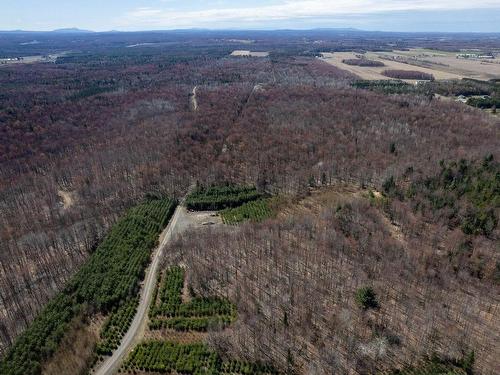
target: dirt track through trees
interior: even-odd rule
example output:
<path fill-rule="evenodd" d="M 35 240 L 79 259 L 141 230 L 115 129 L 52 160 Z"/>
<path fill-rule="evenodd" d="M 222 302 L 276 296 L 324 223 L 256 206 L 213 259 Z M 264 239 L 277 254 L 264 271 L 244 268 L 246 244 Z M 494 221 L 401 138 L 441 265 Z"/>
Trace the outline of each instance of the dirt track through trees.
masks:
<path fill-rule="evenodd" d="M 154 290 L 156 286 L 157 275 L 161 266 L 161 260 L 168 244 L 178 235 L 182 233 L 191 227 L 211 225 L 220 225 L 221 221 L 219 217 L 215 217 L 213 212 L 188 212 L 181 202 L 178 206 L 168 226 L 160 236 L 160 244 L 153 254 L 153 258 L 150 266 L 147 270 L 140 296 L 139 306 L 132 322 L 118 349 L 102 363 L 98 367 L 93 374 L 96 375 L 112 375 L 117 371 L 128 354 L 139 341 L 143 339 L 147 330 L 148 316 L 149 308 Z"/>
<path fill-rule="evenodd" d="M 195 112 L 198 110 L 197 93 L 198 86 L 195 86 L 192 91 L 191 96 L 191 104 L 192 108 Z"/>
<path fill-rule="evenodd" d="M 180 219 L 185 213 L 185 208 L 179 204 L 170 222 L 160 238 L 162 242 L 154 252 L 151 264 L 147 270 L 140 296 L 140 302 L 135 316 L 118 349 L 98 367 L 94 374 L 99 375 L 112 375 L 119 368 L 123 360 L 128 353 L 143 335 L 146 327 L 148 307 L 149 307 L 153 292 L 155 288 L 157 275 L 160 263 L 165 247 L 174 236 L 182 231 L 186 226 L 184 220 Z"/>

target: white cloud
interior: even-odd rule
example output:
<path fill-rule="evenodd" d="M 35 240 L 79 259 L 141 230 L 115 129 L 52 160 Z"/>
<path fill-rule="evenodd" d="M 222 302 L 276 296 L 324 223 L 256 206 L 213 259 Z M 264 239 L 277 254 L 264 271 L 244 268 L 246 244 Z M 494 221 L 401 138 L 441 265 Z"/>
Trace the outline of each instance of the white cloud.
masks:
<path fill-rule="evenodd" d="M 140 19 L 153 16 L 158 16 L 162 17 L 164 12 L 162 10 L 150 8 L 148 7 L 141 7 L 136 9 L 130 14 L 134 17 Z"/>
<path fill-rule="evenodd" d="M 257 7 L 225 8 L 213 8 L 185 11 L 179 11 L 174 9 L 138 8 L 125 14 L 119 21 L 120 25 L 126 27 L 130 26 L 151 28 L 156 27 L 172 28 L 177 27 L 193 27 L 221 23 L 243 24 L 250 22 L 260 22 L 293 19 L 302 19 L 323 17 L 332 17 L 344 15 L 363 14 L 397 11 L 426 10 L 457 10 L 475 8 L 498 8 L 500 5 L 498 0 L 477 0 L 473 2 L 469 0 L 284 0 L 277 4 Z"/>

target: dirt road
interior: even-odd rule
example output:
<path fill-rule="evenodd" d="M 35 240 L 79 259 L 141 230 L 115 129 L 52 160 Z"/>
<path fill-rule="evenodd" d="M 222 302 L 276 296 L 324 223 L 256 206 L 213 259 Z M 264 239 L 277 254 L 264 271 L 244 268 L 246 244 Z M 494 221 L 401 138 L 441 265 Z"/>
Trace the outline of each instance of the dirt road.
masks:
<path fill-rule="evenodd" d="M 123 360 L 130 350 L 139 340 L 142 336 L 145 330 L 147 322 L 147 315 L 150 303 L 156 284 L 156 279 L 161 258 L 164 250 L 168 242 L 177 234 L 183 231 L 187 228 L 189 223 L 186 219 L 186 208 L 179 203 L 167 227 L 160 237 L 160 244 L 153 254 L 152 262 L 146 272 L 144 282 L 141 293 L 138 309 L 130 327 L 122 340 L 121 344 L 118 349 L 97 368 L 94 374 L 99 375 L 111 375 L 115 373 L 121 365 Z"/>
<path fill-rule="evenodd" d="M 196 112 L 198 109 L 197 94 L 197 92 L 198 86 L 195 86 L 192 91 L 191 100 L 191 105 L 194 111 Z"/>

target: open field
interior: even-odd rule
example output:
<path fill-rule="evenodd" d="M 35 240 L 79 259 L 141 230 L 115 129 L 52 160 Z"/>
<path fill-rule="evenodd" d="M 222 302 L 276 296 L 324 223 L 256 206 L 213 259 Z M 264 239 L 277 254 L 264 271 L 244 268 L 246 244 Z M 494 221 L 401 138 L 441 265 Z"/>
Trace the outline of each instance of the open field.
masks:
<path fill-rule="evenodd" d="M 417 48 L 406 51 L 380 52 L 376 54 L 385 62 L 389 59 L 394 59 L 401 62 L 421 68 L 425 68 L 446 73 L 459 75 L 464 78 L 471 78 L 485 80 L 500 78 L 500 59 L 497 55 L 494 59 L 466 58 L 457 58 L 457 53 L 444 51 L 430 50 Z"/>
<path fill-rule="evenodd" d="M 57 61 L 58 58 L 68 54 L 65 52 L 62 53 L 46 55 L 32 56 L 27 56 L 15 58 L 0 58 L 0 65 L 23 64 L 45 63 L 50 62 L 52 63 Z"/>
<path fill-rule="evenodd" d="M 339 68 L 346 70 L 355 74 L 366 80 L 373 80 L 388 79 L 382 73 L 386 69 L 408 70 L 406 71 L 415 70 L 434 75 L 437 80 L 469 78 L 485 80 L 500 78 L 500 58 L 496 57 L 492 59 L 458 58 L 456 52 L 438 51 L 416 48 L 405 51 L 379 52 L 368 52 L 362 55 L 366 59 L 383 62 L 386 66 L 378 67 L 365 67 L 349 65 L 342 62 L 345 59 L 353 59 L 361 55 L 354 52 L 346 52 L 324 53 L 322 59 L 327 62 Z"/>
<path fill-rule="evenodd" d="M 357 58 L 358 53 L 350 52 L 337 52 L 333 53 L 323 53 L 322 60 L 337 67 L 348 71 L 357 75 L 362 79 L 369 80 L 385 80 L 390 79 L 381 73 L 387 70 L 400 70 L 413 71 L 417 70 L 425 73 L 432 74 L 437 80 L 454 79 L 460 79 L 464 77 L 461 75 L 432 68 L 420 67 L 417 68 L 413 65 L 397 61 L 389 60 L 381 53 L 374 53 L 372 52 L 364 54 L 364 57 L 370 60 L 379 61 L 383 62 L 385 66 L 373 66 L 365 67 L 345 64 L 342 61 L 346 59 L 353 59 Z M 408 82 L 416 82 L 413 80 L 404 80 Z"/>
<path fill-rule="evenodd" d="M 269 52 L 262 52 L 243 50 L 236 50 L 231 53 L 231 56 L 242 57 L 265 57 L 269 56 Z"/>

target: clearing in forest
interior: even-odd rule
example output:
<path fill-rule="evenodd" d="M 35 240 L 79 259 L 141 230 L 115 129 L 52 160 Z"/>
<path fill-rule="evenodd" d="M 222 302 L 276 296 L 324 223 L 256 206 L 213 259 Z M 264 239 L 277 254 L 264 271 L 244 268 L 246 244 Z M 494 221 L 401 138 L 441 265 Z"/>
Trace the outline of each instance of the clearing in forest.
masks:
<path fill-rule="evenodd" d="M 66 209 L 70 208 L 74 203 L 75 199 L 74 197 L 74 193 L 62 190 L 58 190 L 58 194 L 62 201 L 63 208 Z"/>
<path fill-rule="evenodd" d="M 258 51 L 240 50 L 236 50 L 231 53 L 231 56 L 238 57 L 268 57 L 270 52 Z"/>

